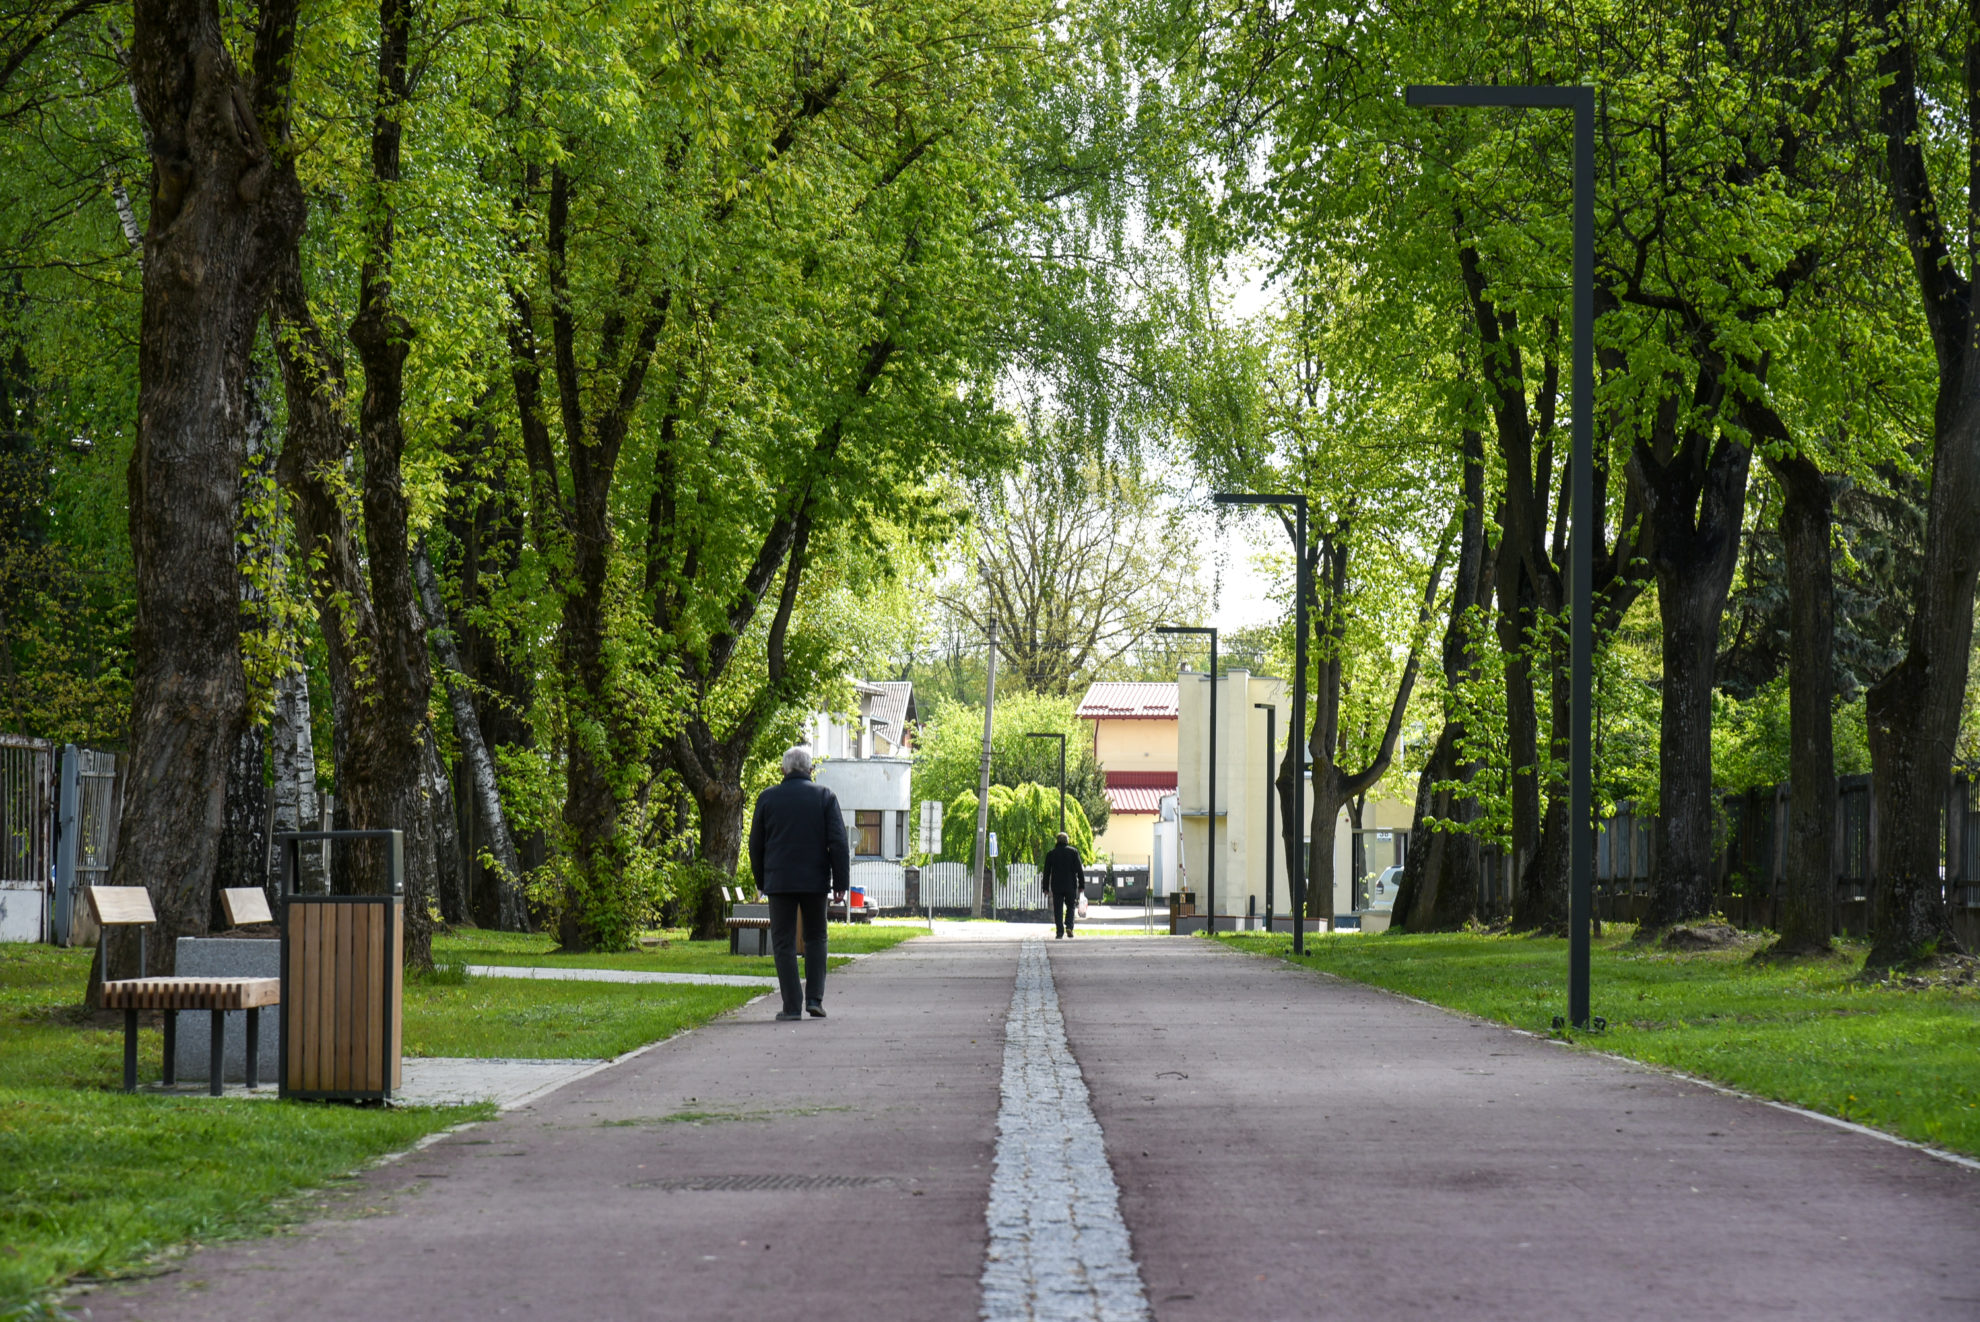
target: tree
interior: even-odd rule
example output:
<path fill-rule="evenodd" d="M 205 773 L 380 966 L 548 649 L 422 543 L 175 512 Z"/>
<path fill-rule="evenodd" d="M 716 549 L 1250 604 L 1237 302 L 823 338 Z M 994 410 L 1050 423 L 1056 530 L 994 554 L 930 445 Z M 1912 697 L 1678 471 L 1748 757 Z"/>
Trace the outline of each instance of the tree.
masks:
<path fill-rule="evenodd" d="M 1109 817 L 1104 775 L 1094 758 L 1093 728 L 1076 716 L 1073 702 L 1067 697 L 1003 690 L 1001 684 L 993 721 L 991 779 L 993 788 L 1035 783 L 1053 788 L 1055 816 L 1060 752 L 1056 741 L 1028 737 L 1033 731 L 1066 735 L 1066 787 L 1069 806 L 1076 801 L 1094 830 L 1104 830 Z M 915 745 L 914 796 L 948 803 L 966 793 L 971 799 L 969 830 L 973 849 L 975 793 L 979 777 L 983 722 L 982 706 L 947 703 L 938 706 L 927 720 Z"/>
<path fill-rule="evenodd" d="M 1116 665 L 1146 641 L 1157 624 L 1191 620 L 1196 558 L 1178 506 L 1164 504 L 1160 490 L 1131 468 L 1103 466 L 1083 458 L 1062 440 L 1033 447 L 1016 473 L 978 485 L 973 502 L 975 520 L 968 567 L 941 600 L 981 637 L 996 623 L 998 650 L 1016 682 L 1034 693 L 1063 695 Z"/>
<path fill-rule="evenodd" d="M 1904 658 L 1868 692 L 1870 743 L 1878 814 L 1872 948 L 1865 962 L 1868 971 L 1902 967 L 1958 947 L 1939 870 L 1939 827 L 1973 649 L 1975 589 L 1980 570 L 1980 407 L 1980 345 L 1975 344 L 1974 269 L 1961 270 L 1955 251 L 1980 252 L 1980 209 L 1966 205 L 1963 236 L 1942 211 L 1944 154 L 1957 147 L 1963 160 L 1980 147 L 1980 37 L 1967 10 L 1954 6 L 1906 6 L 1875 0 L 1871 15 L 1882 30 L 1877 63 L 1886 184 L 1913 267 L 1916 299 L 1927 325 L 1937 367 L 1930 454 L 1930 494 L 1923 552 Z M 1965 110 L 1927 116 L 1920 107 L 1927 99 Z M 1945 53 L 1964 48 L 1964 61 L 1954 62 Z"/>
<path fill-rule="evenodd" d="M 130 527 L 137 591 L 131 735 L 132 764 L 110 884 L 147 886 L 158 914 L 159 971 L 171 972 L 176 936 L 204 933 L 224 814 L 227 767 L 246 713 L 234 544 L 248 412 L 245 391 L 252 340 L 280 254 L 303 222 L 293 194 L 271 185 L 287 140 L 290 71 L 298 16 L 294 0 L 270 0 L 261 7 L 249 75 L 237 71 L 215 0 L 138 0 L 133 12 L 130 82 L 149 137 L 154 177 L 144 242 L 137 439 L 130 470 Z"/>

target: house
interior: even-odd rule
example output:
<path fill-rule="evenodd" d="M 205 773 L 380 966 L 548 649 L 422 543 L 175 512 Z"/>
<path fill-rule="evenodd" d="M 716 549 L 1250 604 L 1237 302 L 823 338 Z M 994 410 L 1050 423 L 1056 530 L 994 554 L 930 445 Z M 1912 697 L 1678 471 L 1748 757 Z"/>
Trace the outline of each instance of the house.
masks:
<path fill-rule="evenodd" d="M 1102 770 L 1109 807 L 1109 823 L 1095 838 L 1095 851 L 1123 867 L 1147 867 L 1153 861 L 1155 828 L 1162 796 L 1176 793 L 1179 719 L 1177 682 L 1101 682 L 1092 684 L 1076 710 L 1077 717 L 1092 724 L 1094 757 Z"/>
<path fill-rule="evenodd" d="M 900 681 L 853 681 L 857 714 L 816 713 L 807 724 L 807 738 L 816 760 L 815 781 L 831 788 L 840 800 L 855 861 L 898 861 L 909 853 L 913 729 L 918 718 L 911 683 Z"/>

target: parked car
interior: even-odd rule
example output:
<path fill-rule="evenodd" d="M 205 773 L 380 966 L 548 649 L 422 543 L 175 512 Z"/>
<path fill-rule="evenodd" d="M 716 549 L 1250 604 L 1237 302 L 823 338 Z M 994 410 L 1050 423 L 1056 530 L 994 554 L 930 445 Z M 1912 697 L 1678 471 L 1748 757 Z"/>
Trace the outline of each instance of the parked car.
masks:
<path fill-rule="evenodd" d="M 1402 865 L 1393 865 L 1386 868 L 1370 883 L 1367 894 L 1367 910 L 1372 911 L 1388 911 L 1392 909 L 1401 884 L 1403 869 Z"/>

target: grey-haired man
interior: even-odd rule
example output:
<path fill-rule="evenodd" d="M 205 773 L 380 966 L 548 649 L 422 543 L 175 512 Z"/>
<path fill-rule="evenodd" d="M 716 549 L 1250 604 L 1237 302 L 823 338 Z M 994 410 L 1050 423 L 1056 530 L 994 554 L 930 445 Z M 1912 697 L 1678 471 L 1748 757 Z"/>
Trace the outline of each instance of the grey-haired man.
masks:
<path fill-rule="evenodd" d="M 842 897 L 849 889 L 850 852 L 845 823 L 834 791 L 812 782 L 813 762 L 809 748 L 799 745 L 784 752 L 782 782 L 760 793 L 755 805 L 749 845 L 752 871 L 757 887 L 769 903 L 772 953 L 782 995 L 781 1021 L 795 1021 L 805 1013 L 826 1018 L 822 1002 L 827 966 L 826 892 Z M 799 918 L 804 925 L 805 981 L 800 987 L 795 942 Z"/>

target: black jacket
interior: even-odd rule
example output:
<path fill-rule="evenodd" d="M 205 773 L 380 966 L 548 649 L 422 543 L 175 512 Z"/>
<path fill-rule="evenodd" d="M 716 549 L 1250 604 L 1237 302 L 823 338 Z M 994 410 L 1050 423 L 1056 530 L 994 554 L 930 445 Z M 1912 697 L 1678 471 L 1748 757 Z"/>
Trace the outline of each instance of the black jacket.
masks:
<path fill-rule="evenodd" d="M 1045 857 L 1041 882 L 1045 889 L 1062 898 L 1071 900 L 1076 897 L 1084 879 L 1080 853 L 1073 845 L 1056 845 Z"/>
<path fill-rule="evenodd" d="M 801 775 L 789 775 L 779 784 L 763 791 L 756 800 L 749 844 L 752 873 L 758 889 L 765 894 L 843 892 L 849 888 L 850 846 L 840 806 L 833 791 Z"/>

